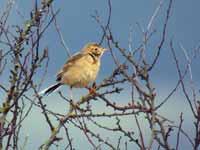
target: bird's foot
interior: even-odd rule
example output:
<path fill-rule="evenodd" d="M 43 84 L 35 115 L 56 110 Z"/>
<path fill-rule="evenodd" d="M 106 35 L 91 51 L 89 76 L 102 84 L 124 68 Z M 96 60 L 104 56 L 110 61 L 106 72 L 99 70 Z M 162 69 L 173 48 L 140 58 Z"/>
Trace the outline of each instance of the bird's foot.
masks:
<path fill-rule="evenodd" d="M 95 96 L 99 94 L 96 93 L 96 90 L 97 88 L 95 83 L 92 83 L 94 84 L 90 87 L 86 87 L 89 91 L 89 95 Z"/>

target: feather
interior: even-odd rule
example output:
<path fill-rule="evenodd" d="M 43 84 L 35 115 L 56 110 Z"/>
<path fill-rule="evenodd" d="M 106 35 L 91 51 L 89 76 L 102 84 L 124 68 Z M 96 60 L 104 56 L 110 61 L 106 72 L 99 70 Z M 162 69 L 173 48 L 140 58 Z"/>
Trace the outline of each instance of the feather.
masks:
<path fill-rule="evenodd" d="M 62 83 L 59 83 L 59 82 L 55 84 L 50 86 L 49 87 L 45 89 L 40 92 L 39 93 L 40 96 L 44 96 L 49 94 L 56 90 L 56 89 L 62 85 Z"/>
<path fill-rule="evenodd" d="M 86 54 L 78 53 L 77 53 L 72 56 L 72 57 L 67 60 L 67 61 L 64 65 L 62 69 L 58 72 L 56 76 L 57 78 L 56 82 L 57 81 L 60 81 L 62 79 L 63 73 L 67 72 L 68 69 L 74 65 L 76 61 L 84 57 L 85 55 L 86 57 Z"/>

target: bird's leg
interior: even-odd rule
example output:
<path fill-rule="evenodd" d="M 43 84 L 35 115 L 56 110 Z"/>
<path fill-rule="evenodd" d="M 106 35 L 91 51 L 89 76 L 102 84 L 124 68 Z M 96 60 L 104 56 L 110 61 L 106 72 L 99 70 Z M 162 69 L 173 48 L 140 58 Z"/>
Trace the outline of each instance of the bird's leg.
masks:
<path fill-rule="evenodd" d="M 94 82 L 91 87 L 86 86 L 86 87 L 89 91 L 89 94 L 92 95 L 97 95 L 96 92 L 96 87 L 97 89 L 95 82 Z"/>
<path fill-rule="evenodd" d="M 73 97 L 72 86 L 70 86 L 70 99 L 73 100 Z"/>

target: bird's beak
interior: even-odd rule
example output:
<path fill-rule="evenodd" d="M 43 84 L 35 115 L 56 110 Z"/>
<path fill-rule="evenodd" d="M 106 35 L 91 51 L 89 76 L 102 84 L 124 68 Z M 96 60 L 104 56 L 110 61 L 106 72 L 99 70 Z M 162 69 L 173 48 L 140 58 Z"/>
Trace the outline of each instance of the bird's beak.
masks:
<path fill-rule="evenodd" d="M 107 51 L 108 49 L 107 48 L 103 48 L 103 51 Z"/>

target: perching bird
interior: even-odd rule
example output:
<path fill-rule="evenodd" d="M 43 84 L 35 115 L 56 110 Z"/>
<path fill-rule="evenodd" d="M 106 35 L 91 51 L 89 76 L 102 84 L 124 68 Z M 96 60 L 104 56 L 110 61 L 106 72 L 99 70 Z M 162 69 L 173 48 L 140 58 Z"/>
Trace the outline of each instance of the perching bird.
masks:
<path fill-rule="evenodd" d="M 96 78 L 99 71 L 100 65 L 101 56 L 102 56 L 106 49 L 95 43 L 88 43 L 82 50 L 71 57 L 70 57 L 64 65 L 62 69 L 57 73 L 57 83 L 47 88 L 41 92 L 39 93 L 43 95 L 49 94 L 62 85 L 66 84 L 70 86 L 70 93 L 72 99 L 72 91 L 71 91 L 73 87 L 78 88 L 83 88 L 88 86 L 91 82 L 95 81 Z"/>

